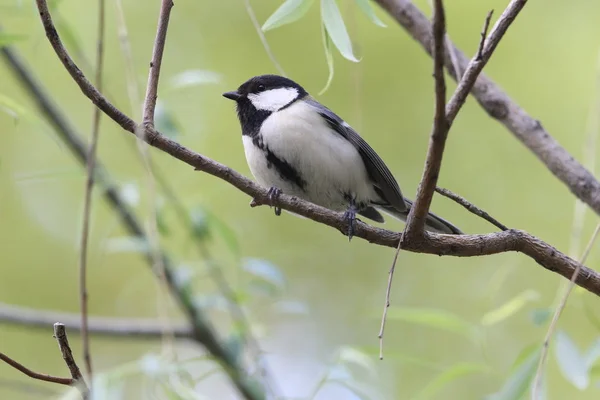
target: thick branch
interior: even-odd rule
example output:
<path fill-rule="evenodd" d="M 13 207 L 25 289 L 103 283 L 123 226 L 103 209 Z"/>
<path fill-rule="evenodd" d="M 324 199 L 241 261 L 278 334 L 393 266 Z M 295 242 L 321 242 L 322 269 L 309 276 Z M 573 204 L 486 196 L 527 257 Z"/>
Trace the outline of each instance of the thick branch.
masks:
<path fill-rule="evenodd" d="M 163 330 L 159 321 L 151 319 L 142 319 L 136 318 L 132 319 L 100 317 L 90 317 L 88 321 L 88 332 L 92 334 L 115 337 L 127 337 L 137 339 L 143 338 L 156 339 L 162 337 Z M 68 326 L 71 332 L 81 332 L 82 324 L 79 314 L 35 309 L 0 303 L 0 323 L 12 323 L 37 328 L 46 328 L 57 321 L 61 321 Z M 192 339 L 192 329 L 186 324 L 181 324 L 169 327 L 176 338 Z"/>
<path fill-rule="evenodd" d="M 441 255 L 464 256 L 480 256 L 512 251 L 519 251 L 534 259 L 545 268 L 570 279 L 578 263 L 548 244 L 522 231 L 509 230 L 502 232 L 484 235 L 443 235 L 427 234 L 404 249 L 408 251 Z M 226 166 L 201 155 L 162 135 L 150 127 L 146 127 L 144 138 L 147 143 L 200 170 L 224 180 L 256 200 L 257 205 L 268 203 L 267 189 L 263 188 Z M 51 43 L 65 66 L 85 95 L 89 98 L 111 118 L 127 131 L 135 133 L 136 123 L 113 106 L 92 86 L 67 54 L 58 37 L 47 12 L 47 7 L 44 0 L 36 0 Z M 281 208 L 335 228 L 346 234 L 347 223 L 341 214 L 288 195 L 281 195 L 276 203 Z M 373 243 L 393 247 L 398 245 L 402 234 L 366 225 L 362 221 L 357 221 L 354 235 Z M 582 265 L 581 272 L 576 281 L 578 285 L 600 296 L 600 274 Z M 195 329 L 194 338 L 199 334 Z"/>
<path fill-rule="evenodd" d="M 499 121 L 521 141 L 528 149 L 534 153 L 555 176 L 560 180 L 582 201 L 590 206 L 596 213 L 600 215 L 600 184 L 591 173 L 570 155 L 542 126 L 540 122 L 532 117 L 518 105 L 495 83 L 482 73 L 478 78 L 471 92 L 488 114 Z M 431 55 L 432 51 L 431 46 L 432 40 L 431 25 L 425 15 L 409 0 L 374 0 L 381 6 Z M 468 60 L 460 50 L 452 45 L 461 70 L 468 64 Z M 445 65 L 450 75 L 456 79 L 450 58 L 446 56 Z"/>
<path fill-rule="evenodd" d="M 158 86 L 160 73 L 168 26 L 171 10 L 174 4 L 172 0 L 162 0 L 157 29 L 156 38 L 154 42 L 152 57 L 150 64 L 150 69 L 144 105 L 143 120 L 143 124 L 154 124 L 154 116 L 157 99 Z"/>

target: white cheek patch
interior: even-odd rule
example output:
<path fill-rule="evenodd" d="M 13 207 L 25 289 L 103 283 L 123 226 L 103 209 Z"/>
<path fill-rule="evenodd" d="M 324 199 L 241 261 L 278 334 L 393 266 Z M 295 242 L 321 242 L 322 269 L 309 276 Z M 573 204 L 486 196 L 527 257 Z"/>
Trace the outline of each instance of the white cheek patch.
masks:
<path fill-rule="evenodd" d="M 252 93 L 248 95 L 248 98 L 257 110 L 272 111 L 272 112 L 277 111 L 290 103 L 296 99 L 298 95 L 297 89 L 287 87 L 289 88 L 280 88 L 264 91 L 257 94 Z"/>

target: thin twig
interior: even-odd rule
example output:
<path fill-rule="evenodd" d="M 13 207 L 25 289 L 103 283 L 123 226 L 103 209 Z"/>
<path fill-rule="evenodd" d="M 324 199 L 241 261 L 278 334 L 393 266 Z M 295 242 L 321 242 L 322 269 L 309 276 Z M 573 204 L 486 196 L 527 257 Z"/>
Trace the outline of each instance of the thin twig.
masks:
<path fill-rule="evenodd" d="M 45 374 L 35 372 L 31 370 L 4 354 L 0 352 L 0 359 L 9 365 L 23 373 L 31 378 L 43 381 L 65 385 L 69 385 L 70 386 L 74 384 L 74 379 L 68 378 L 57 377 Z"/>
<path fill-rule="evenodd" d="M 94 317 L 89 317 L 87 329 L 90 334 L 114 337 L 126 337 L 138 339 L 156 339 L 161 337 L 162 329 L 160 322 L 154 319 L 128 318 Z M 58 321 L 62 321 L 65 325 L 69 326 L 70 332 L 80 333 L 82 329 L 80 314 L 60 312 L 51 310 L 41 310 L 7 304 L 0 303 L 0 324 L 12 323 L 34 328 L 46 328 Z M 172 327 L 175 337 L 183 339 L 193 339 L 192 328 L 186 323 L 180 323 Z"/>
<path fill-rule="evenodd" d="M 575 269 L 563 296 L 553 315 L 551 322 L 545 336 L 535 376 L 532 387 L 532 399 L 537 400 L 541 389 L 543 373 L 545 366 L 550 343 L 553 335 L 556 330 L 558 321 L 567 303 L 569 297 L 575 285 L 575 282 L 581 270 L 581 264 L 585 263 L 600 232 L 600 223 L 598 223 L 580 259 L 580 263 Z"/>
<path fill-rule="evenodd" d="M 488 37 L 480 42 L 480 48 L 483 44 L 483 51 L 477 53 L 475 57 L 471 59 L 459 84 L 449 101 L 446 107 L 446 114 L 449 124 L 451 125 L 465 102 L 470 92 L 473 88 L 482 70 L 489 60 L 494 51 L 508 29 L 526 3 L 526 0 L 512 0 L 502 14 L 492 29 Z M 486 17 L 486 21 L 484 24 L 484 30 L 487 29 L 491 15 L 491 10 Z"/>
<path fill-rule="evenodd" d="M 395 268 L 400 251 L 400 246 L 397 246 L 394 257 L 393 262 L 388 274 L 388 280 L 386 290 L 384 307 L 382 317 L 379 334 L 378 333 L 380 351 L 379 352 L 379 356 L 380 360 L 383 360 L 383 343 L 385 326 L 387 317 L 387 313 L 390 305 L 390 301 L 391 287 L 395 270 Z"/>
<path fill-rule="evenodd" d="M 494 218 L 489 214 L 483 210 L 474 205 L 464 198 L 454 193 L 447 189 L 439 187 L 436 187 L 435 191 L 440 194 L 446 197 L 451 199 L 459 204 L 465 208 L 470 212 L 474 214 L 487 221 L 493 225 L 504 231 L 510 229 L 504 225 Z"/>
<path fill-rule="evenodd" d="M 144 104 L 143 123 L 153 125 L 154 123 L 154 116 L 157 98 L 159 78 L 162 61 L 171 9 L 174 4 L 172 0 L 162 0 L 161 5 L 156 36 L 154 43 L 146 93 Z"/>
<path fill-rule="evenodd" d="M 489 26 L 494 11 L 493 9 L 488 12 L 481 33 L 481 37 L 477 54 L 477 60 L 479 61 L 483 60 L 483 55 L 484 47 Z"/>
<path fill-rule="evenodd" d="M 67 337 L 65 325 L 58 322 L 54 324 L 54 336 L 57 341 L 63 358 L 70 372 L 74 382 L 74 384 L 81 392 L 84 399 L 85 400 L 89 398 L 90 394 L 89 390 L 77 364 L 74 359 Z"/>
<path fill-rule="evenodd" d="M 265 35 L 259 23 L 249 0 L 244 0 L 244 4 L 247 12 L 255 29 L 266 52 L 269 58 L 281 76 L 282 74 L 285 78 L 286 74 L 285 72 L 277 60 L 269 45 Z"/>
<path fill-rule="evenodd" d="M 89 339 L 88 332 L 88 302 L 87 279 L 88 243 L 91 216 L 92 198 L 92 192 L 94 184 L 94 174 L 99 133 L 100 122 L 102 114 L 98 108 L 94 106 L 93 115 L 92 132 L 90 145 L 88 153 L 86 171 L 87 176 L 84 197 L 83 223 L 80 242 L 80 252 L 79 267 L 80 275 L 79 280 L 82 335 L 83 356 L 90 384 L 93 380 L 93 373 Z M 105 9 L 105 0 L 99 0 L 97 45 L 96 62 L 96 74 L 95 79 L 97 90 L 102 91 L 102 78 L 104 51 Z"/>

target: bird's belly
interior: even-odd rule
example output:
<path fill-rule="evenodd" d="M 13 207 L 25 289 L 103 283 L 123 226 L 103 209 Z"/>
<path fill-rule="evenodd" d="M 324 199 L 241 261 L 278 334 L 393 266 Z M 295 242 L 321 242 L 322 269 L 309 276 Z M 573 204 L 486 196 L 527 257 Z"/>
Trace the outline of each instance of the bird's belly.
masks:
<path fill-rule="evenodd" d="M 244 144 L 247 160 L 252 173 L 260 184 L 266 187 L 275 186 L 281 189 L 284 193 L 296 196 L 333 210 L 345 210 L 352 198 L 358 206 L 365 206 L 377 198 L 362 159 L 354 146 L 338 134 L 328 128 L 314 129 L 314 121 L 300 121 L 291 126 L 276 119 L 274 114 L 264 123 L 262 131 L 262 148 L 256 145 L 250 137 L 244 136 Z M 267 149 L 276 158 L 286 163 L 298 176 L 299 180 L 290 179 L 277 167 L 278 163 L 268 162 Z"/>

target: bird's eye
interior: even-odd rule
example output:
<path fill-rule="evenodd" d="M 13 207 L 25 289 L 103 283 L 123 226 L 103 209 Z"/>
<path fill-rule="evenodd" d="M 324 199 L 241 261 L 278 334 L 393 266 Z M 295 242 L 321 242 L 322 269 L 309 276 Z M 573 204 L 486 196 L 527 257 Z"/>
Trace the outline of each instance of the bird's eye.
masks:
<path fill-rule="evenodd" d="M 258 84 L 257 90 L 260 91 L 264 91 L 266 89 L 265 85 L 261 84 L 259 86 Z"/>

